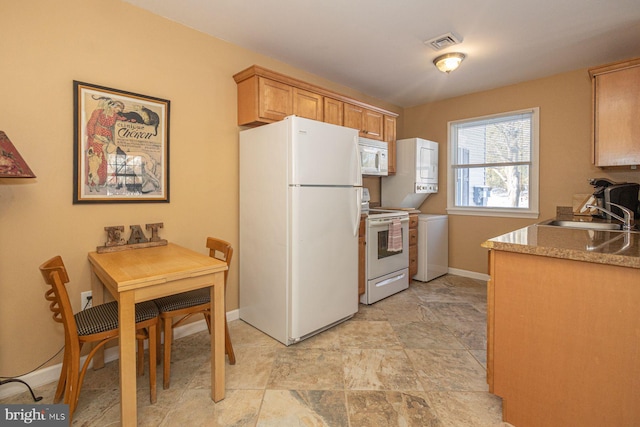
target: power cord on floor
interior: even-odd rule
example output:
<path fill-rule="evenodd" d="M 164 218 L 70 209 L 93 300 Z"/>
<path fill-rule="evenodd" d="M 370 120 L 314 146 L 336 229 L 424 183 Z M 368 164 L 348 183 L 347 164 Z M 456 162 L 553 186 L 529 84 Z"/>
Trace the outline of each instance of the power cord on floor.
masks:
<path fill-rule="evenodd" d="M 23 374 L 11 377 L 5 376 L 0 376 L 0 386 L 8 383 L 17 382 L 24 384 L 29 390 L 35 402 L 42 400 L 42 396 L 36 397 L 33 390 L 29 384 L 22 380 L 16 377 L 21 377 L 29 374 L 39 369 L 52 360 L 64 350 L 64 345 L 60 350 L 47 360 L 37 367 Z"/>
<path fill-rule="evenodd" d="M 0 380 L 0 386 L 1 386 L 8 383 L 16 382 L 24 384 L 27 387 L 31 394 L 34 401 L 37 402 L 41 400 L 42 400 L 42 396 L 40 396 L 36 397 L 32 389 L 29 384 L 22 380 L 15 378 L 10 378 L 6 379 Z"/>

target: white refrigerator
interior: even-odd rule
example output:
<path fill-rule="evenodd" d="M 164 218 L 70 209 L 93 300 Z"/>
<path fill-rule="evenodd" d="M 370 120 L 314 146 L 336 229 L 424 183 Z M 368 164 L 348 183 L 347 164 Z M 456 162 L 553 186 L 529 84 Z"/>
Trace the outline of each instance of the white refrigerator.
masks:
<path fill-rule="evenodd" d="M 358 311 L 358 232 L 362 194 L 362 185 L 357 130 L 291 116 L 281 121 L 240 132 L 239 310 L 240 318 L 286 345 L 292 344 L 326 329 L 353 316 Z"/>

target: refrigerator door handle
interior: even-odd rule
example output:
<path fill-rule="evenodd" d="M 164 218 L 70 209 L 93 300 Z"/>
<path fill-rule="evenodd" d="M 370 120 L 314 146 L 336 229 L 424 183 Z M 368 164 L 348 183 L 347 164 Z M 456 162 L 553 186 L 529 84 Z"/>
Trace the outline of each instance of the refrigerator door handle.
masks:
<path fill-rule="evenodd" d="M 355 212 L 356 210 L 356 215 L 354 219 L 354 236 L 357 237 L 359 229 L 361 213 L 362 203 L 362 199 L 363 191 L 362 187 L 357 187 L 355 188 L 356 192 L 356 207 Z"/>
<path fill-rule="evenodd" d="M 360 148 L 359 141 L 358 137 L 355 137 L 353 146 L 354 146 L 356 162 L 356 167 L 355 186 L 362 186 L 362 162 Z"/>

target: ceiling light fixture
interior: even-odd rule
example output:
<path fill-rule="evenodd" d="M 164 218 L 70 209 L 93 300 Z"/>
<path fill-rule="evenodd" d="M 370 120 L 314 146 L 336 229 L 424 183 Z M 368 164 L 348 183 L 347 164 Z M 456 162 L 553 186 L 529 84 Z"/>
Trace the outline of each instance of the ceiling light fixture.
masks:
<path fill-rule="evenodd" d="M 441 71 L 448 74 L 459 67 L 460 63 L 464 60 L 466 56 L 462 53 L 456 52 L 444 54 L 435 58 L 433 62 L 436 67 Z"/>

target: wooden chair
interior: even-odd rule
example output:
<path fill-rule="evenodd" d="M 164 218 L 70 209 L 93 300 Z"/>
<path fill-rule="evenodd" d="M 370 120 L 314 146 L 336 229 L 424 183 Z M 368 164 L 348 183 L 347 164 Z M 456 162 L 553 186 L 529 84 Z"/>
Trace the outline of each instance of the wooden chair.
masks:
<path fill-rule="evenodd" d="M 193 315 L 198 314 L 204 315 L 210 333 L 211 333 L 210 288 L 205 288 L 164 297 L 154 300 L 159 309 L 162 329 L 164 333 L 163 374 L 163 388 L 168 390 L 170 382 L 170 369 L 172 337 L 174 328 Z M 225 241 L 209 237 L 206 244 L 211 257 L 225 261 L 229 268 L 232 259 L 233 251 L 231 244 Z M 235 365 L 235 356 L 231 342 L 227 323 L 225 318 L 225 352 L 228 356 L 230 365 Z M 225 296 L 228 273 L 228 269 L 224 272 Z M 160 329 L 158 329 L 157 345 L 160 346 Z M 160 361 L 160 348 L 157 352 L 158 362 Z M 179 318 L 175 323 L 174 318 Z"/>
<path fill-rule="evenodd" d="M 51 302 L 49 306 L 53 314 L 53 320 L 64 325 L 65 341 L 63 364 L 53 403 L 59 402 L 64 393 L 64 403 L 69 405 L 71 418 L 77 406 L 80 390 L 89 364 L 96 352 L 108 342 L 119 338 L 118 321 L 118 303 L 114 301 L 85 309 L 74 315 L 66 288 L 69 278 L 61 256 L 57 256 L 42 264 L 39 268 L 46 283 L 52 287 L 45 292 L 45 298 Z M 156 371 L 155 366 L 156 354 L 156 331 L 158 323 L 158 309 L 152 301 L 136 304 L 136 320 L 138 347 L 138 357 L 137 361 L 138 375 L 143 375 L 143 339 L 149 338 L 150 372 L 150 403 L 156 403 Z M 80 358 L 82 346 L 86 343 L 94 343 L 93 347 L 80 370 Z"/>

